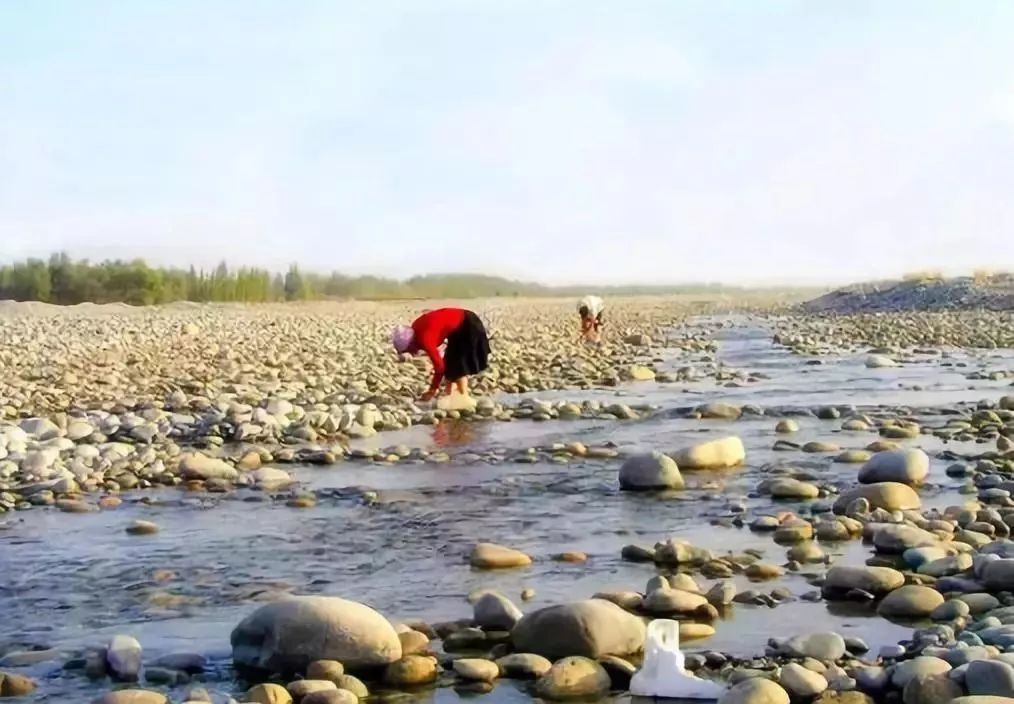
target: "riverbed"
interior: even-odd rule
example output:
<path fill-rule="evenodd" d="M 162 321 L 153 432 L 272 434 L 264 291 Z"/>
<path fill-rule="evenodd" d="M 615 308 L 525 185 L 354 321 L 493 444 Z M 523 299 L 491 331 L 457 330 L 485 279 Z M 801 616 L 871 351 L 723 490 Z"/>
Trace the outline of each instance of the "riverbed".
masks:
<path fill-rule="evenodd" d="M 144 646 L 146 659 L 165 653 L 190 652 L 208 655 L 212 666 L 201 679 L 216 696 L 238 696 L 246 685 L 235 680 L 229 661 L 229 633 L 234 626 L 261 603 L 284 594 L 333 594 L 369 604 L 393 621 L 439 621 L 470 617 L 469 593 L 480 588 L 498 589 L 526 611 L 612 589 L 641 590 L 657 568 L 620 559 L 627 544 L 649 545 L 673 535 L 718 553 L 755 548 L 776 564 L 785 563 L 785 548 L 747 527 L 752 517 L 786 509 L 806 514 L 810 501 L 776 502 L 753 491 L 774 463 L 793 466 L 823 487 L 849 487 L 857 466 L 834 463 L 834 455 L 775 452 L 777 418 L 791 414 L 801 426 L 792 441 L 830 440 L 844 449 L 861 449 L 877 438 L 876 433 L 842 431 L 841 420 L 822 420 L 802 410 L 823 406 L 873 413 L 896 408 L 930 427 L 945 422 L 941 411 L 1010 394 L 1010 379 L 968 379 L 974 371 L 1014 370 L 1012 350 L 966 351 L 950 348 L 942 354 L 910 354 L 897 368 L 867 369 L 862 352 L 806 357 L 771 343 L 771 332 L 758 320 L 732 317 L 697 321 L 715 332 L 720 368 L 756 374 L 730 383 L 709 377 L 675 384 L 633 383 L 614 388 L 529 394 L 539 399 L 599 399 L 652 409 L 632 421 L 449 422 L 380 434 L 353 444 L 369 451 L 397 445 L 448 452 L 447 464 L 346 462 L 327 467 L 299 466 L 293 471 L 301 486 L 318 497 L 313 508 L 295 509 L 256 490 L 211 495 L 168 488 L 123 494 L 124 504 L 115 510 L 73 515 L 48 509 L 8 514 L 0 520 L 0 645 L 55 649 L 54 658 L 25 670 L 40 680 L 35 701 L 88 701 L 103 690 L 78 673 L 61 669 L 67 656 L 121 633 L 135 636 Z M 712 650 L 739 655 L 762 654 L 768 639 L 821 629 L 862 637 L 874 650 L 905 637 L 912 625 L 890 623 L 866 610 L 795 598 L 774 607 L 736 604 L 711 638 L 686 645 L 689 652 Z M 688 488 L 678 492 L 635 494 L 619 491 L 616 474 L 623 458 L 551 460 L 553 447 L 572 442 L 615 448 L 622 455 L 653 450 L 669 452 L 699 441 L 735 434 L 747 445 L 747 466 L 724 472 L 683 472 Z M 535 559 L 530 568 L 483 573 L 470 568 L 466 557 L 479 540 L 520 548 Z M 948 462 L 934 457 L 927 486 L 921 491 L 925 507 L 962 503 L 961 482 L 943 474 Z M 764 412 L 732 421 L 683 418 L 686 409 L 712 400 L 751 406 Z M 815 589 L 807 580 L 822 570 L 818 564 L 758 586 L 737 575 L 740 589 L 785 587 L 798 598 Z M 836 564 L 861 564 L 871 553 L 860 541 L 823 545 Z M 983 451 L 976 443 L 949 443 L 924 435 L 901 443 L 935 454 L 945 448 L 962 454 Z M 660 353 L 653 358 L 657 369 L 674 371 L 702 361 L 687 352 Z M 503 682 L 487 699 L 492 702 L 530 699 L 518 685 Z M 123 529 L 136 518 L 158 523 L 157 535 L 131 537 Z M 585 563 L 559 562 L 552 557 L 567 550 L 587 553 Z M 458 696 L 450 689 L 418 695 L 441 701 Z M 539 461 L 518 463 L 517 454 L 530 447 Z M 520 601 L 524 589 L 536 591 L 532 601 Z"/>

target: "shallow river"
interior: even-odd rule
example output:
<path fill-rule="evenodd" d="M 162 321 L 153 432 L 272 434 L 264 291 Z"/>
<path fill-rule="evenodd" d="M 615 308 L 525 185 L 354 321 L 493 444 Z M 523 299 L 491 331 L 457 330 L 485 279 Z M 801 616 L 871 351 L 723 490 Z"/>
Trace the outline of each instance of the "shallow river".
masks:
<path fill-rule="evenodd" d="M 773 452 L 775 419 L 751 416 L 736 422 L 677 419 L 675 410 L 712 400 L 754 404 L 766 409 L 823 405 L 904 406 L 919 414 L 946 405 L 996 398 L 1010 392 L 1009 381 L 968 381 L 971 371 L 1014 369 L 1011 351 L 919 357 L 897 369 L 866 370 L 862 354 L 824 358 L 819 366 L 772 345 L 769 332 L 742 321 L 719 332 L 719 360 L 725 368 L 765 374 L 767 378 L 732 389 L 706 381 L 663 385 L 646 382 L 605 391 L 542 393 L 537 398 L 598 399 L 655 405 L 658 411 L 641 421 L 475 423 L 383 433 L 360 446 L 440 447 L 453 455 L 450 465 L 379 465 L 349 462 L 326 468 L 302 467 L 294 471 L 305 487 L 333 490 L 310 509 L 295 510 L 255 492 L 198 496 L 168 489 L 132 496 L 119 510 L 80 515 L 40 509 L 17 514 L 0 529 L 0 653 L 14 643 L 74 651 L 120 632 L 136 636 L 145 647 L 146 659 L 169 651 L 210 654 L 215 668 L 205 676 L 207 689 L 224 694 L 242 692 L 228 665 L 230 629 L 261 601 L 283 592 L 337 595 L 366 602 L 394 620 L 424 619 L 430 622 L 471 616 L 466 594 L 479 587 L 498 588 L 526 610 L 612 588 L 639 591 L 656 571 L 654 566 L 622 562 L 620 548 L 677 536 L 717 552 L 759 547 L 770 562 L 783 563 L 785 549 L 748 530 L 710 525 L 713 519 L 730 516 L 729 503 L 746 497 L 760 481 L 764 464 L 783 460 L 810 471 L 819 483 L 847 486 L 858 468 L 832 463 L 832 456 Z M 747 444 L 748 467 L 727 473 L 685 473 L 688 489 L 667 496 L 620 493 L 615 479 L 620 460 L 589 460 L 560 464 L 491 463 L 483 459 L 491 450 L 549 446 L 555 442 L 614 443 L 623 451 L 675 448 L 732 432 Z M 737 605 L 712 638 L 692 644 L 687 650 L 719 650 L 742 655 L 761 654 L 767 638 L 826 629 L 863 637 L 873 648 L 902 639 L 911 629 L 863 614 L 829 610 L 828 603 L 796 601 L 773 608 Z M 77 674 L 63 676 L 58 662 L 38 664 L 28 672 L 42 680 L 36 700 L 89 701 L 102 690 Z M 536 560 L 530 568 L 493 573 L 472 571 L 465 560 L 473 544 L 486 539 L 528 551 Z M 840 432 L 841 422 L 799 417 L 800 431 L 792 441 L 832 440 L 844 448 L 862 448 L 876 438 L 875 434 Z M 924 501 L 929 506 L 960 502 L 956 481 L 943 475 L 947 462 L 934 459 Z M 870 550 L 857 541 L 824 547 L 839 562 L 863 562 Z M 804 572 L 751 588 L 786 587 L 798 596 L 811 590 Z M 127 536 L 122 528 L 138 517 L 157 522 L 162 532 L 143 538 Z M 502 683 L 488 700 L 529 699 L 515 684 Z M 550 556 L 571 549 L 589 554 L 584 564 L 557 563 Z M 674 369 L 696 363 L 692 355 L 672 355 L 657 366 Z M 747 519 L 772 507 L 770 498 L 749 498 Z M 933 452 L 943 446 L 933 437 L 905 441 Z M 353 486 L 378 491 L 379 502 L 368 506 Z M 453 690 L 441 689 L 420 696 L 442 700 L 457 698 Z M 519 593 L 530 586 L 537 598 L 522 605 Z M 948 446 L 957 451 L 982 452 L 983 446 Z M 805 509 L 805 503 L 793 502 L 776 508 Z M 152 504 L 129 501 L 146 495 Z"/>

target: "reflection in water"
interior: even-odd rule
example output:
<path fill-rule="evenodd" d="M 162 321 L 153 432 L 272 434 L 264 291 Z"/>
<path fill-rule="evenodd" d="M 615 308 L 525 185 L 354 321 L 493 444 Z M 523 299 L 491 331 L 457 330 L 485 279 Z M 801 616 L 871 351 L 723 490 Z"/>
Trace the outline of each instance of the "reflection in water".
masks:
<path fill-rule="evenodd" d="M 439 448 L 456 447 L 476 444 L 481 437 L 489 435 L 488 423 L 476 423 L 452 419 L 440 423 L 433 427 L 433 445 Z"/>

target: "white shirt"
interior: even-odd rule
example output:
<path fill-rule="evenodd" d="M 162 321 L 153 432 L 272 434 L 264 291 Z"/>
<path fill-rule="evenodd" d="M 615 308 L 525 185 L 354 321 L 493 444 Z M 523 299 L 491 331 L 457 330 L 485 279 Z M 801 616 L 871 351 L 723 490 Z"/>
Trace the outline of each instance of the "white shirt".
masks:
<path fill-rule="evenodd" d="M 604 303 L 600 297 L 589 295 L 581 299 L 578 304 L 578 308 L 579 312 L 583 308 L 587 308 L 591 316 L 595 317 L 601 313 L 604 309 Z"/>

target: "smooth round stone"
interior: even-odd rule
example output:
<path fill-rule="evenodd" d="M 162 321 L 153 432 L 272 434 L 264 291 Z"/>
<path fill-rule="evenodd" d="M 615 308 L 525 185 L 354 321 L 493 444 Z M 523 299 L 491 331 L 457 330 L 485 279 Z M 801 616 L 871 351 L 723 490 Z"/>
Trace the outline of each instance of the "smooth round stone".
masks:
<path fill-rule="evenodd" d="M 820 546 L 810 541 L 808 541 L 794 546 L 788 550 L 787 555 L 788 559 L 801 563 L 821 563 L 826 559 L 826 555 Z"/>
<path fill-rule="evenodd" d="M 533 679 L 543 676 L 551 669 L 552 663 L 545 657 L 529 653 L 516 653 L 498 659 L 496 663 L 499 668 L 501 676 L 516 679 Z"/>
<path fill-rule="evenodd" d="M 151 535 L 159 532 L 160 529 L 158 525 L 152 522 L 141 520 L 135 520 L 125 529 L 128 534 L 133 535 Z"/>
<path fill-rule="evenodd" d="M 820 674 L 812 671 L 796 663 L 788 663 L 782 667 L 779 677 L 779 683 L 791 696 L 808 699 L 816 696 L 827 688 L 829 682 Z"/>
<path fill-rule="evenodd" d="M 531 564 L 531 558 L 520 551 L 490 543 L 480 543 L 474 549 L 470 558 L 471 566 L 481 569 L 498 569 L 525 566 Z"/>
<path fill-rule="evenodd" d="M 286 689 L 295 701 L 301 701 L 307 696 L 316 692 L 330 691 L 334 691 L 338 689 L 337 685 L 333 682 L 326 680 L 311 680 L 306 679 L 294 681 L 288 684 Z"/>
<path fill-rule="evenodd" d="M 905 579 L 904 574 L 893 568 L 873 566 L 836 566 L 827 571 L 822 589 L 825 597 L 840 597 L 851 591 L 858 590 L 876 595 L 884 595 L 904 585 Z"/>
<path fill-rule="evenodd" d="M 803 445 L 801 449 L 803 453 L 811 453 L 815 454 L 820 453 L 835 453 L 840 452 L 841 448 L 837 444 L 824 441 L 811 441 Z"/>
<path fill-rule="evenodd" d="M 902 556 L 907 565 L 913 568 L 918 568 L 924 564 L 940 559 L 946 558 L 949 552 L 941 547 L 926 546 L 928 547 L 918 547 L 905 550 Z"/>
<path fill-rule="evenodd" d="M 867 462 L 873 456 L 869 451 L 852 449 L 843 451 L 836 456 L 834 462 L 842 464 L 862 464 Z"/>
<path fill-rule="evenodd" d="M 345 673 L 336 683 L 339 689 L 348 691 L 352 693 L 359 699 L 364 699 L 369 696 L 369 692 L 365 684 L 360 680 L 354 676 Z"/>
<path fill-rule="evenodd" d="M 819 489 L 816 485 L 794 479 L 774 479 L 768 487 L 773 497 L 780 499 L 810 499 L 819 497 Z"/>
<path fill-rule="evenodd" d="M 276 684 L 268 683 L 256 685 L 247 691 L 245 696 L 245 700 L 253 704 L 290 704 L 293 700 L 292 696 L 286 688 Z"/>
<path fill-rule="evenodd" d="M 751 581 L 764 581 L 778 578 L 784 575 L 784 569 L 776 565 L 763 563 L 756 563 L 747 567 L 744 573 Z"/>
<path fill-rule="evenodd" d="M 321 690 L 310 693 L 301 699 L 300 704 L 358 704 L 360 698 L 353 692 L 343 689 L 336 689 L 334 690 Z"/>
<path fill-rule="evenodd" d="M 813 526 L 810 522 L 802 519 L 790 519 L 780 524 L 775 532 L 774 537 L 775 542 L 781 544 L 790 544 L 805 541 L 812 539 L 814 531 Z"/>
<path fill-rule="evenodd" d="M 991 611 L 1000 607 L 1001 603 L 994 595 L 986 593 L 971 593 L 961 595 L 957 597 L 958 600 L 967 604 L 972 615 L 979 615 Z"/>
<path fill-rule="evenodd" d="M 619 471 L 619 482 L 621 489 L 633 491 L 642 491 L 662 489 L 680 489 L 684 488 L 684 482 L 676 463 L 673 459 L 659 452 L 633 456 L 626 460 Z"/>
<path fill-rule="evenodd" d="M 390 686 L 399 687 L 411 687 L 430 683 L 436 680 L 438 676 L 437 660 L 433 657 L 421 655 L 406 655 L 402 659 L 388 665 L 384 673 L 384 682 Z"/>
<path fill-rule="evenodd" d="M 500 669 L 496 663 L 488 660 L 472 658 L 464 659 L 455 660 L 453 664 L 453 668 L 455 672 L 460 678 L 470 681 L 492 682 L 499 677 Z"/>
<path fill-rule="evenodd" d="M 750 523 L 751 530 L 762 532 L 777 530 L 780 525 L 779 520 L 773 516 L 760 516 Z"/>
<path fill-rule="evenodd" d="M 969 663 L 966 673 L 965 682 L 969 694 L 1014 697 L 1014 666 L 1006 662 L 995 660 L 979 660 Z"/>
<path fill-rule="evenodd" d="M 877 453 L 863 466 L 858 475 L 858 482 L 866 484 L 870 484 L 882 482 L 897 482 L 910 485 L 921 484 L 926 478 L 929 472 L 930 462 L 928 455 L 920 449 L 906 449 Z"/>
<path fill-rule="evenodd" d="M 709 624 L 682 621 L 679 625 L 679 633 L 680 641 L 683 642 L 707 638 L 715 634 L 715 628 Z"/>
<path fill-rule="evenodd" d="M 967 617 L 970 613 L 969 605 L 956 599 L 951 599 L 938 606 L 930 613 L 930 617 L 936 621 L 951 621 L 960 618 Z"/>
<path fill-rule="evenodd" d="M 417 631 L 411 630 L 399 634 L 399 638 L 402 648 L 402 653 L 406 655 L 425 653 L 429 644 L 429 638 L 425 635 Z"/>
<path fill-rule="evenodd" d="M 536 682 L 535 692 L 542 698 L 552 700 L 582 699 L 587 698 L 595 699 L 607 694 L 611 685 L 611 680 L 605 669 L 596 661 L 580 656 L 571 656 L 562 659 L 553 664 L 549 671 Z"/>
<path fill-rule="evenodd" d="M 816 535 L 817 539 L 823 542 L 835 542 L 849 540 L 851 537 L 849 530 L 844 524 L 837 520 L 829 521 L 824 520 L 816 525 Z"/>
<path fill-rule="evenodd" d="M 917 677 L 943 674 L 949 672 L 951 667 L 947 662 L 939 658 L 927 656 L 920 656 L 910 660 L 904 661 L 896 665 L 891 676 L 891 682 L 896 688 L 903 689 L 913 679 Z"/>
<path fill-rule="evenodd" d="M 902 698 L 903 704 L 948 704 L 963 693 L 961 687 L 946 674 L 915 676 L 904 686 Z"/>
<path fill-rule="evenodd" d="M 824 632 L 793 637 L 782 644 L 780 649 L 791 657 L 802 658 L 813 658 L 820 661 L 829 661 L 838 660 L 846 655 L 846 641 L 841 635 L 831 632 Z"/>
<path fill-rule="evenodd" d="M 908 618 L 916 618 L 927 617 L 938 607 L 944 603 L 944 597 L 937 591 L 929 587 L 916 585 L 906 585 L 893 591 L 882 600 L 878 607 L 878 614 L 885 617 Z"/>
<path fill-rule="evenodd" d="M 310 663 L 305 674 L 307 679 L 314 680 L 324 680 L 333 682 L 337 684 L 345 673 L 344 666 L 340 662 L 332 660 L 319 660 Z"/>
<path fill-rule="evenodd" d="M 750 676 L 735 684 L 718 699 L 719 704 L 790 704 L 790 696 L 782 686 L 761 676 Z"/>

